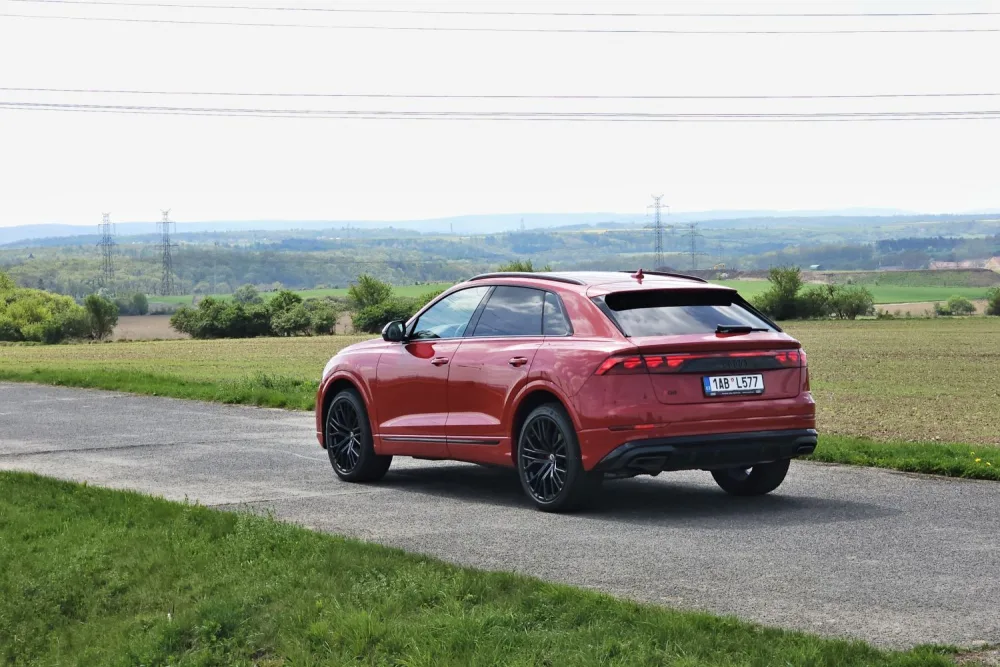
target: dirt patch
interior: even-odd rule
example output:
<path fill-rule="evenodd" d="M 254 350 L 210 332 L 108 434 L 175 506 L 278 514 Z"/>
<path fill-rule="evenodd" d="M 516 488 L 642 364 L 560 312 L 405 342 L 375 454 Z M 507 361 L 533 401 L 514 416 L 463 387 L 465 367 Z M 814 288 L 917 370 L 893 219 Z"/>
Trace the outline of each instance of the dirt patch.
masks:
<path fill-rule="evenodd" d="M 161 315 L 146 315 L 144 316 L 120 316 L 112 338 L 114 340 L 149 340 L 172 339 L 185 339 L 190 337 L 171 328 L 169 316 Z"/>
<path fill-rule="evenodd" d="M 963 665 L 967 667 L 996 667 L 1000 666 L 1000 648 L 993 648 L 979 651 L 973 651 L 960 653 L 955 656 L 956 665 Z"/>
<path fill-rule="evenodd" d="M 934 312 L 934 302 L 914 302 L 910 303 L 875 304 L 876 310 L 883 310 L 895 315 L 898 310 L 898 315 L 904 317 L 908 314 L 914 317 L 919 317 L 932 316 Z M 976 307 L 976 313 L 980 315 L 984 315 L 987 305 L 987 300 L 973 300 L 972 302 Z"/>
<path fill-rule="evenodd" d="M 334 330 L 335 334 L 351 335 L 355 333 L 352 321 L 352 314 L 348 312 L 344 312 L 339 315 Z"/>

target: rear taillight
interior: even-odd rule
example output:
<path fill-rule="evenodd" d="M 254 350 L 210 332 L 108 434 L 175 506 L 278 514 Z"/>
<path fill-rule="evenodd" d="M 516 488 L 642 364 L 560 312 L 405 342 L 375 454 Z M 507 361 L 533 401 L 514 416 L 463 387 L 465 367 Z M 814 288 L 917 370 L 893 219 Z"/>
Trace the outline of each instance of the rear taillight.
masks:
<path fill-rule="evenodd" d="M 680 353 L 657 355 L 653 354 L 620 356 L 613 356 L 604 361 L 596 371 L 596 375 L 621 374 L 706 372 L 714 372 L 724 370 L 762 370 L 805 367 L 805 353 L 797 349 L 788 350 L 738 351 L 719 353 Z"/>
<path fill-rule="evenodd" d="M 805 351 L 801 349 L 800 354 L 801 364 L 803 376 L 803 391 L 810 391 L 810 387 L 809 372 L 807 364 L 807 359 Z"/>
<path fill-rule="evenodd" d="M 643 357 L 638 355 L 631 356 L 617 356 L 611 357 L 604 361 L 598 368 L 596 372 L 597 375 L 620 374 L 646 373 L 646 363 Z"/>

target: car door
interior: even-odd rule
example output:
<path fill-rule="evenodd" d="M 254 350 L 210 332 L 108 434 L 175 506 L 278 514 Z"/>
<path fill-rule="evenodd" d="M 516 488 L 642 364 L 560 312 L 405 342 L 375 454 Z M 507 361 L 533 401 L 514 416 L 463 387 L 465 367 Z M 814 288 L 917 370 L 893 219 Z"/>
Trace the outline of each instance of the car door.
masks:
<path fill-rule="evenodd" d="M 545 292 L 537 289 L 513 286 L 497 286 L 491 294 L 476 321 L 472 332 L 467 334 L 453 357 L 448 384 L 449 410 L 447 423 L 448 451 L 451 458 L 482 462 L 509 463 L 510 434 L 505 431 L 503 422 L 505 409 L 514 393 L 526 382 L 533 357 L 543 341 L 543 316 Z"/>
<path fill-rule="evenodd" d="M 454 356 L 473 317 L 492 287 L 479 286 L 454 292 L 437 302 L 410 325 L 406 341 L 389 347 L 379 358 L 376 375 L 375 402 L 381 453 L 445 457 L 447 453 L 445 429 L 448 411 L 447 383 Z"/>

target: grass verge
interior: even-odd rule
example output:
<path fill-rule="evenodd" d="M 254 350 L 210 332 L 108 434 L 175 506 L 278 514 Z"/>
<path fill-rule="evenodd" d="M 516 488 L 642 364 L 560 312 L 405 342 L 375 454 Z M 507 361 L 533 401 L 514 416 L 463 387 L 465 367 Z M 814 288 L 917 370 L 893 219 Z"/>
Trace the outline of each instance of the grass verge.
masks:
<path fill-rule="evenodd" d="M 181 378 L 176 376 L 138 371 L 89 369 L 85 370 L 55 369 L 8 370 L 0 368 L 0 380 L 31 382 L 60 386 L 101 389 L 157 396 L 269 407 L 313 410 L 318 383 L 305 381 L 296 378 L 259 372 L 217 382 Z"/>
<path fill-rule="evenodd" d="M 964 478 L 1000 481 L 1000 448 L 983 445 L 971 445 L 955 443 L 919 443 L 877 442 L 865 439 L 839 436 L 821 436 L 816 452 L 807 458 L 816 461 L 893 469 L 903 471 Z"/>
<path fill-rule="evenodd" d="M 0 663 L 11 665 L 281 665 L 350 664 L 408 666 L 545 665 L 700 665 L 931 666 L 952 664 L 941 649 L 920 648 L 907 652 L 883 652 L 859 642 L 824 639 L 801 633 L 770 629 L 728 618 L 643 605 L 512 574 L 478 572 L 392 549 L 316 533 L 246 513 L 226 513 L 125 492 L 98 489 L 21 473 L 0 473 Z"/>

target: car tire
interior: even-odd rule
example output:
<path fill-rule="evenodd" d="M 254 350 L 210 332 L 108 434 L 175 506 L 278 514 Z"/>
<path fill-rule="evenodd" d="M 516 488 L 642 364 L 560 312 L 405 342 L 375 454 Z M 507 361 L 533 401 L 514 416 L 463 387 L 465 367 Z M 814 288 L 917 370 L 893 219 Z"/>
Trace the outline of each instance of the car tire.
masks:
<path fill-rule="evenodd" d="M 739 496 L 755 496 L 767 494 L 779 487 L 787 475 L 791 459 L 783 459 L 776 461 L 757 465 L 747 468 L 730 468 L 710 471 L 713 477 L 718 485 L 729 494 Z"/>
<path fill-rule="evenodd" d="M 538 406 L 527 416 L 518 434 L 516 459 L 518 474 L 523 490 L 537 509 L 549 512 L 567 512 L 579 509 L 590 503 L 599 492 L 603 476 L 599 473 L 586 471 L 582 463 L 577 435 L 569 416 L 560 404 L 551 403 Z"/>
<path fill-rule="evenodd" d="M 324 443 L 334 471 L 340 479 L 349 482 L 370 482 L 380 480 L 391 466 L 392 456 L 381 456 L 375 453 L 370 423 L 365 405 L 359 394 L 354 389 L 344 389 L 334 396 L 324 416 Z"/>

